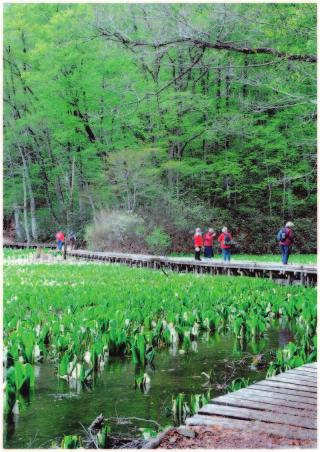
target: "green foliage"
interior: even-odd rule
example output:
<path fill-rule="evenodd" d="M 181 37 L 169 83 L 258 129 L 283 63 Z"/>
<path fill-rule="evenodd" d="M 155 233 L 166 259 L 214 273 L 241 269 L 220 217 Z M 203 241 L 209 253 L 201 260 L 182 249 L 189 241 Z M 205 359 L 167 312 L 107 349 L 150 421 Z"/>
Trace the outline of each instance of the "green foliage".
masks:
<path fill-rule="evenodd" d="M 166 252 L 170 246 L 171 242 L 170 236 L 160 227 L 157 227 L 153 229 L 151 233 L 147 235 L 146 241 L 151 252 L 161 254 L 167 253 Z"/>
<path fill-rule="evenodd" d="M 170 410 L 169 410 L 175 422 L 183 422 L 186 417 L 191 414 L 192 415 L 198 412 L 201 407 L 208 403 L 211 397 L 210 394 L 210 390 L 205 394 L 192 394 L 188 402 L 184 393 L 180 393 L 176 396 L 172 396 L 172 405 Z"/>
<path fill-rule="evenodd" d="M 110 435 L 111 431 L 111 427 L 108 425 L 104 425 L 101 430 L 97 433 L 97 438 L 99 447 L 103 449 L 105 449 L 110 448 L 111 444 Z"/>
<path fill-rule="evenodd" d="M 281 349 L 276 352 L 276 355 L 274 360 L 270 362 L 267 372 L 267 376 L 270 377 L 278 374 L 285 371 L 302 365 L 310 362 L 314 362 L 317 358 L 317 337 L 316 335 L 312 337 L 311 342 L 307 347 L 307 351 L 305 346 L 306 344 L 302 342 L 302 345 L 297 345 L 291 342 Z"/>
<path fill-rule="evenodd" d="M 80 436 L 72 435 L 65 435 L 62 440 L 61 443 L 60 447 L 63 449 L 77 449 L 82 447 L 81 440 Z"/>
<path fill-rule="evenodd" d="M 98 211 L 134 212 L 143 222 L 152 250 L 187 251 L 191 246 L 191 232 L 195 226 L 220 228 L 226 223 L 233 232 L 241 253 L 270 253 L 276 250 L 275 233 L 286 220 L 293 219 L 296 225 L 295 251 L 307 253 L 316 252 L 316 114 L 316 65 L 308 60 L 307 55 L 316 55 L 316 4 L 169 4 L 147 4 L 142 8 L 135 4 L 7 4 L 4 13 L 4 217 L 6 231 L 15 230 L 16 238 L 52 240 L 57 229 L 74 230 L 80 243 L 87 237 L 90 247 L 110 246 L 131 249 L 137 242 L 142 250 L 148 246 L 143 241 L 144 233 L 118 240 L 113 243 Z M 219 40 L 236 44 L 237 51 L 193 45 L 201 34 L 213 44 Z M 269 48 L 275 51 L 244 53 L 237 50 Z M 153 44 L 148 46 L 130 44 L 135 41 Z M 95 241 L 95 231 L 103 236 Z"/>
<path fill-rule="evenodd" d="M 5 400 L 4 409 L 6 416 L 11 414 L 17 399 L 18 399 L 22 406 L 24 402 L 20 395 L 29 396 L 34 389 L 35 385 L 35 373 L 33 367 L 29 363 L 23 364 L 18 361 L 6 371 L 6 377 Z"/>
<path fill-rule="evenodd" d="M 237 378 L 233 380 L 227 388 L 228 393 L 229 392 L 233 392 L 246 387 L 249 385 L 250 381 L 251 380 L 241 377 L 243 378 Z"/>

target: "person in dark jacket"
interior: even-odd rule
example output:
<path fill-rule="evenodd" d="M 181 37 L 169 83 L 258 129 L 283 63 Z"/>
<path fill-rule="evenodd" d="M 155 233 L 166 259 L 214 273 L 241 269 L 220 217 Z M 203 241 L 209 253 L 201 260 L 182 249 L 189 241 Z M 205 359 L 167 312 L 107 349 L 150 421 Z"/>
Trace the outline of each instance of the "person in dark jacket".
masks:
<path fill-rule="evenodd" d="M 69 240 L 70 248 L 71 250 L 75 249 L 76 240 L 76 236 L 72 231 L 69 235 Z"/>
<path fill-rule="evenodd" d="M 280 250 L 282 262 L 285 265 L 289 264 L 288 263 L 289 255 L 290 255 L 294 237 L 293 230 L 294 225 L 293 223 L 289 221 L 282 230 L 284 232 L 285 236 L 282 240 L 279 241 Z"/>
<path fill-rule="evenodd" d="M 220 243 L 220 245 L 224 261 L 230 261 L 231 257 L 231 253 L 232 237 L 231 233 L 229 232 L 227 227 L 223 227 L 222 229 L 222 233 L 219 235 L 218 240 Z"/>

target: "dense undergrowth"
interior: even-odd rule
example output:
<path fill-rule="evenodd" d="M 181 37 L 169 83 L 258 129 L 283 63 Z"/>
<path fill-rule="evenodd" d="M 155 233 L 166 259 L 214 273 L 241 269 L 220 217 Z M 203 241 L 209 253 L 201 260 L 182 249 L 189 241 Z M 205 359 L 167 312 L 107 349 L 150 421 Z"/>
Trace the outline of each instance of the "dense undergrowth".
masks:
<path fill-rule="evenodd" d="M 83 384 L 90 382 L 94 374 L 106 365 L 108 355 L 131 356 L 132 362 L 143 370 L 147 364 L 151 365 L 156 358 L 155 352 L 158 348 L 177 347 L 187 353 L 202 332 L 231 332 L 241 340 L 263 336 L 274 319 L 279 318 L 295 324 L 295 343 L 289 343 L 283 350 L 279 350 L 269 368 L 269 375 L 316 359 L 316 290 L 299 286 L 280 287 L 264 279 L 201 276 L 169 273 L 168 278 L 162 273 L 144 269 L 134 269 L 113 265 L 57 263 L 28 265 L 5 265 L 4 298 L 4 358 L 7 371 L 5 411 L 9 415 L 20 396 L 31 391 L 35 384 L 33 363 L 45 360 L 56 364 L 57 375 L 61 378 Z"/>

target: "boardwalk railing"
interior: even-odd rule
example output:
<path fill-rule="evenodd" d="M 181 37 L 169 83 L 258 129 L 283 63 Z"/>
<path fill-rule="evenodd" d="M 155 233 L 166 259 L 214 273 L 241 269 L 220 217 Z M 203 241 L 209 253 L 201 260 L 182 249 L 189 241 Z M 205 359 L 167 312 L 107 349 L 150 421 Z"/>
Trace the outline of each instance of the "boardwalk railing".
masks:
<path fill-rule="evenodd" d="M 267 278 L 274 280 L 280 280 L 284 283 L 294 284 L 301 284 L 311 286 L 315 285 L 317 281 L 317 269 L 316 265 L 285 265 L 274 263 L 246 261 L 240 261 L 224 262 L 220 259 L 199 261 L 189 258 L 171 257 L 133 254 L 79 250 L 68 250 L 66 255 L 78 259 L 124 264 L 130 266 L 151 268 L 154 269 L 166 269 L 179 272 L 202 274 L 207 273 L 213 275 L 247 276 Z M 55 248 L 55 244 L 38 244 L 36 243 L 28 245 L 24 243 L 4 243 L 4 246 L 19 248 L 34 247 L 32 248 L 42 247 Z"/>

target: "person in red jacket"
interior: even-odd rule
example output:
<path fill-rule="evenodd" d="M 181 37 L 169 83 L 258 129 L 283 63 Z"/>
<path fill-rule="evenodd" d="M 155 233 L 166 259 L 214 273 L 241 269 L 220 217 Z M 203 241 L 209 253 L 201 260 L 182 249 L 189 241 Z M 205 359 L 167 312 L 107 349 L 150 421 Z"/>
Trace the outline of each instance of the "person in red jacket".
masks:
<path fill-rule="evenodd" d="M 58 231 L 55 236 L 57 243 L 58 250 L 60 251 L 62 250 L 62 246 L 65 239 L 64 233 L 62 231 Z"/>
<path fill-rule="evenodd" d="M 229 232 L 227 227 L 222 227 L 222 232 L 218 238 L 222 252 L 224 261 L 230 261 L 231 255 L 231 251 L 232 237 L 230 232 Z"/>
<path fill-rule="evenodd" d="M 194 240 L 195 256 L 195 260 L 201 260 L 200 256 L 201 252 L 201 248 L 203 247 L 203 240 L 201 230 L 200 228 L 196 228 L 193 240 Z"/>
<path fill-rule="evenodd" d="M 212 228 L 209 228 L 207 233 L 204 236 L 204 257 L 207 258 L 212 258 L 214 254 L 213 251 L 213 241 L 216 236 L 216 234 Z"/>

